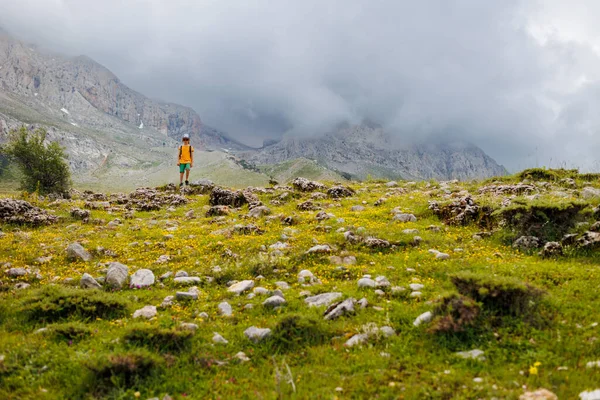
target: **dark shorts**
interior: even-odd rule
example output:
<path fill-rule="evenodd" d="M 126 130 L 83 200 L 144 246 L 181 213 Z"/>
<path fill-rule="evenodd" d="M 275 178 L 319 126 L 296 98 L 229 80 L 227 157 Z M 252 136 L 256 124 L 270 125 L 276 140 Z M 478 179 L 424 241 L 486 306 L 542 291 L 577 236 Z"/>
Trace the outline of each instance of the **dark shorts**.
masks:
<path fill-rule="evenodd" d="M 185 170 L 190 170 L 190 163 L 182 163 L 179 165 L 180 171 L 180 173 L 184 173 Z"/>

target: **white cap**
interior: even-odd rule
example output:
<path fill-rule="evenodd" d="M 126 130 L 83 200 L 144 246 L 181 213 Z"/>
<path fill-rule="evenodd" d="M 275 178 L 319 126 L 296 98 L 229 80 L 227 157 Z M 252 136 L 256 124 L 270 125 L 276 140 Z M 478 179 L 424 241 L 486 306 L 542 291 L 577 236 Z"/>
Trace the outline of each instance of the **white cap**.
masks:
<path fill-rule="evenodd" d="M 183 139 L 189 139 L 190 138 L 189 134 L 184 134 L 183 137 Z"/>

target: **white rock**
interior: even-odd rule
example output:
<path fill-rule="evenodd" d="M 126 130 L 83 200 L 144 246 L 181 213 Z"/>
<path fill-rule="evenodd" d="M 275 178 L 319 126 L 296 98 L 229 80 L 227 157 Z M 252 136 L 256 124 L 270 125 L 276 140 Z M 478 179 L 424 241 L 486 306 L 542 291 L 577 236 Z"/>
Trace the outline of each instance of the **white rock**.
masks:
<path fill-rule="evenodd" d="M 428 311 L 418 316 L 413 323 L 414 326 L 418 326 L 422 324 L 422 323 L 426 323 L 430 322 L 433 316 L 432 312 Z"/>
<path fill-rule="evenodd" d="M 174 283 L 181 285 L 190 285 L 197 284 L 201 283 L 201 279 L 198 277 L 190 277 L 186 276 L 184 277 L 178 277 L 174 278 Z"/>
<path fill-rule="evenodd" d="M 358 282 L 358 287 L 363 287 L 372 288 L 376 287 L 376 282 L 372 279 L 362 277 L 364 278 L 359 279 Z"/>
<path fill-rule="evenodd" d="M 253 289 L 253 293 L 257 295 L 267 295 L 269 292 L 270 291 L 263 287 L 257 287 Z"/>
<path fill-rule="evenodd" d="M 333 305 L 332 305 L 325 311 L 324 316 L 324 320 L 331 320 L 339 318 L 339 317 L 350 313 L 354 313 L 354 307 L 355 299 L 349 298 L 341 302 Z"/>
<path fill-rule="evenodd" d="M 161 304 L 160 308 L 165 308 L 169 307 L 173 305 L 173 301 L 175 298 L 175 296 L 166 296 L 162 303 Z"/>
<path fill-rule="evenodd" d="M 288 290 L 290 287 L 288 283 L 283 281 L 277 281 L 279 282 L 275 282 L 275 284 L 279 289 L 284 290 Z"/>
<path fill-rule="evenodd" d="M 410 293 L 410 297 L 413 298 L 420 298 L 422 296 L 422 292 L 418 291 L 414 291 Z"/>
<path fill-rule="evenodd" d="M 276 295 L 268 298 L 262 303 L 264 306 L 271 307 L 275 307 L 280 306 L 286 303 L 286 300 L 282 297 Z"/>
<path fill-rule="evenodd" d="M 279 242 L 279 241 L 269 246 L 270 249 L 275 250 L 284 250 L 289 248 L 290 247 L 288 243 Z"/>
<path fill-rule="evenodd" d="M 228 292 L 234 293 L 238 295 L 248 290 L 252 289 L 254 285 L 254 281 L 252 280 L 243 280 L 243 281 L 235 283 L 228 288 Z"/>
<path fill-rule="evenodd" d="M 254 326 L 248 328 L 244 331 L 244 335 L 250 340 L 255 343 L 257 343 L 271 336 L 271 330 L 268 328 L 261 329 Z"/>
<path fill-rule="evenodd" d="M 384 276 L 378 276 L 375 278 L 376 286 L 379 287 L 387 287 L 391 286 L 391 285 L 388 279 Z"/>
<path fill-rule="evenodd" d="M 313 273 L 311 271 L 307 270 L 303 270 L 298 273 L 298 282 L 301 284 L 312 284 L 316 282 L 317 280 Z"/>
<path fill-rule="evenodd" d="M 71 243 L 67 248 L 67 259 L 72 260 L 70 261 L 75 261 L 79 260 L 87 262 L 92 258 L 88 251 L 85 250 L 81 244 L 77 243 Z"/>
<path fill-rule="evenodd" d="M 483 378 L 478 377 L 474 377 L 476 378 L 473 378 L 473 382 L 477 383 L 481 383 L 483 382 Z"/>
<path fill-rule="evenodd" d="M 193 332 L 195 332 L 200 327 L 196 324 L 192 323 L 185 323 L 185 322 L 180 324 L 180 327 L 185 330 L 189 330 Z"/>
<path fill-rule="evenodd" d="M 148 269 L 140 269 L 133 274 L 130 279 L 130 286 L 136 288 L 147 287 L 153 285 L 155 281 L 155 277 L 152 271 Z"/>
<path fill-rule="evenodd" d="M 307 251 L 307 254 L 316 254 L 329 253 L 332 251 L 329 245 L 316 245 L 312 247 Z"/>
<path fill-rule="evenodd" d="M 449 254 L 439 252 L 441 253 L 436 254 L 435 258 L 439 260 L 446 260 L 450 258 Z"/>
<path fill-rule="evenodd" d="M 311 307 L 320 306 L 327 306 L 338 299 L 342 297 L 342 293 L 338 292 L 329 292 L 327 293 L 323 293 L 318 295 L 312 296 L 305 298 L 305 302 Z"/>
<path fill-rule="evenodd" d="M 379 332 L 386 338 L 395 335 L 395 331 L 392 327 L 388 326 L 384 326 L 379 328 Z"/>
<path fill-rule="evenodd" d="M 198 298 L 198 293 L 194 292 L 188 292 L 190 291 L 186 292 L 176 292 L 176 298 L 179 300 L 197 300 Z"/>
<path fill-rule="evenodd" d="M 600 368 L 600 360 L 596 361 L 587 362 L 586 365 L 587 368 Z"/>
<path fill-rule="evenodd" d="M 366 334 L 355 334 L 355 335 L 351 337 L 348 341 L 345 342 L 344 346 L 349 347 L 351 347 L 365 343 L 368 339 L 368 335 Z"/>
<path fill-rule="evenodd" d="M 468 359 L 472 359 L 476 360 L 483 361 L 486 359 L 484 355 L 484 351 L 483 351 L 479 349 L 474 349 L 469 351 L 465 351 L 454 353 L 458 356 L 462 358 Z"/>
<path fill-rule="evenodd" d="M 212 338 L 213 343 L 220 344 L 227 344 L 228 342 L 225 338 L 218 333 L 214 332 L 214 334 Z"/>
<path fill-rule="evenodd" d="M 27 270 L 26 270 L 23 268 L 12 268 L 8 270 L 7 275 L 10 277 L 19 277 L 27 275 Z"/>
<path fill-rule="evenodd" d="M 399 214 L 395 214 L 393 218 L 391 218 L 395 221 L 404 222 L 415 222 L 418 220 L 417 219 L 413 214 L 403 213 L 397 213 Z"/>
<path fill-rule="evenodd" d="M 82 288 L 91 289 L 101 289 L 101 286 L 90 274 L 84 273 L 80 281 L 80 285 Z"/>
<path fill-rule="evenodd" d="M 226 302 L 221 302 L 218 306 L 218 310 L 220 315 L 225 316 L 227 317 L 232 316 L 233 312 L 232 308 L 230 304 Z"/>
<path fill-rule="evenodd" d="M 244 352 L 238 352 L 234 357 L 238 359 L 242 362 L 246 362 L 250 360 L 246 355 Z"/>
<path fill-rule="evenodd" d="M 579 396 L 580 400 L 600 400 L 600 389 L 595 389 L 597 390 L 589 391 L 585 391 L 580 393 Z"/>
<path fill-rule="evenodd" d="M 133 315 L 133 318 L 140 318 L 140 317 L 148 319 L 155 317 L 157 314 L 157 308 L 154 306 L 148 305 L 140 309 L 135 311 Z"/>
<path fill-rule="evenodd" d="M 424 286 L 423 284 L 413 283 L 408 286 L 414 291 L 418 291 L 424 288 Z"/>
<path fill-rule="evenodd" d="M 117 288 L 122 288 L 126 283 L 129 277 L 128 274 L 128 268 L 126 265 L 116 262 L 111 262 L 109 265 L 106 277 L 106 282 L 110 287 Z"/>

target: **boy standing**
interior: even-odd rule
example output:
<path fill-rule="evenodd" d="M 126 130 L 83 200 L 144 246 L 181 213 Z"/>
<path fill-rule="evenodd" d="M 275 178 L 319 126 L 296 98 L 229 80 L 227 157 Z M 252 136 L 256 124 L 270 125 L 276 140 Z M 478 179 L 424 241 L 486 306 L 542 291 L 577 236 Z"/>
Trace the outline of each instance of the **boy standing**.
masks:
<path fill-rule="evenodd" d="M 180 171 L 180 188 L 183 184 L 184 171 L 186 175 L 185 180 L 186 187 L 189 183 L 189 176 L 190 170 L 193 166 L 193 156 L 194 148 L 190 144 L 190 139 L 188 133 L 183 135 L 182 143 L 184 143 L 179 147 L 178 164 Z"/>

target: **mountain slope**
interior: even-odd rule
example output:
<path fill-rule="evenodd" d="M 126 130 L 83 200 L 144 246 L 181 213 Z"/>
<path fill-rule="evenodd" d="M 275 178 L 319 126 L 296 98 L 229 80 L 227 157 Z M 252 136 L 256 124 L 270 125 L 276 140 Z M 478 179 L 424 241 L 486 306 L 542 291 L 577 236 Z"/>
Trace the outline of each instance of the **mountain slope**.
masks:
<path fill-rule="evenodd" d="M 108 165 L 118 175 L 124 169 L 128 173 L 138 171 L 141 179 L 146 168 L 165 169 L 173 167 L 177 144 L 183 134 L 190 134 L 194 145 L 200 149 L 246 150 L 248 147 L 229 138 L 219 131 L 204 124 L 196 112 L 187 107 L 152 100 L 126 86 L 109 70 L 85 56 L 70 58 L 50 53 L 31 45 L 19 41 L 0 31 L 0 142 L 6 141 L 9 130 L 25 124 L 32 129 L 42 127 L 49 131 L 49 138 L 65 145 L 76 180 L 90 182 L 97 180 L 95 176 L 100 169 L 105 174 Z M 134 180 L 133 184 L 143 184 L 144 180 Z"/>
<path fill-rule="evenodd" d="M 342 126 L 337 130 L 319 137 L 305 138 L 286 138 L 279 142 L 256 151 L 243 153 L 243 157 L 255 164 L 272 164 L 302 157 L 315 160 L 333 170 L 364 180 L 367 176 L 398 179 L 474 179 L 506 174 L 506 170 L 483 152 L 479 147 L 466 143 L 431 143 L 400 146 L 379 126 L 368 122 L 354 126 Z"/>

